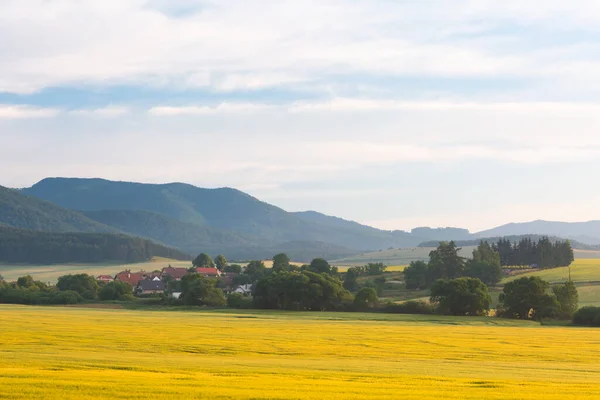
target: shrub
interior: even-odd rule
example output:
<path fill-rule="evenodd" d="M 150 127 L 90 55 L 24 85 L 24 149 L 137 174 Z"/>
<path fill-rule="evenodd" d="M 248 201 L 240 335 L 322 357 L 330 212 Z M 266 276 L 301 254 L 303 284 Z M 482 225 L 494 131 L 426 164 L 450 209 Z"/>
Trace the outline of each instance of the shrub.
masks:
<path fill-rule="evenodd" d="M 53 304 L 78 304 L 83 302 L 84 298 L 78 293 L 75 291 L 66 290 L 68 291 L 62 291 L 58 292 L 53 296 L 52 300 Z"/>
<path fill-rule="evenodd" d="M 600 307 L 587 306 L 578 310 L 574 315 L 573 320 L 573 324 L 583 326 L 589 326 L 600 327 Z"/>
<path fill-rule="evenodd" d="M 242 309 L 248 309 L 252 307 L 252 299 L 244 296 L 239 293 L 230 293 L 227 298 L 227 305 L 229 308 Z"/>
<path fill-rule="evenodd" d="M 423 301 L 418 301 L 412 300 L 397 304 L 389 304 L 382 308 L 383 312 L 391 313 L 406 314 L 434 314 L 436 310 L 435 306 L 430 303 Z"/>

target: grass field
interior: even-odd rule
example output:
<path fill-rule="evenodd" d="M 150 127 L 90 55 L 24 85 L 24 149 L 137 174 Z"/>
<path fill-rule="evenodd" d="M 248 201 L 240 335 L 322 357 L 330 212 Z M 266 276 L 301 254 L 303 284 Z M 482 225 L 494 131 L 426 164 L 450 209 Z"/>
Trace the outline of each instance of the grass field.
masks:
<path fill-rule="evenodd" d="M 436 248 L 424 247 L 413 247 L 415 248 L 392 249 L 378 251 L 374 252 L 364 253 L 354 256 L 331 261 L 332 264 L 337 265 L 346 265 L 351 266 L 364 265 L 371 262 L 381 262 L 387 265 L 396 266 L 407 265 L 412 261 L 422 260 L 425 261 L 429 260 L 429 253 Z M 474 246 L 469 246 L 462 248 L 460 255 L 464 257 L 471 257 Z"/>
<path fill-rule="evenodd" d="M 428 317 L 372 314 L 288 313 L 223 313 L 113 310 L 49 307 L 0 306 L 0 399 L 107 399 L 118 398 L 141 399 L 203 398 L 220 399 L 525 399 L 596 399 L 600 397 L 599 331 L 590 328 L 542 327 L 534 323 L 477 318 Z"/>
<path fill-rule="evenodd" d="M 600 259 L 576 259 L 570 267 L 571 273 L 571 279 L 575 282 L 581 282 L 600 281 Z M 560 282 L 567 281 L 569 276 L 569 267 L 563 267 L 559 268 L 553 268 L 509 277 L 503 281 L 506 282 L 525 276 L 537 276 L 549 282 Z"/>
<path fill-rule="evenodd" d="M 55 283 L 60 276 L 68 274 L 81 273 L 85 273 L 96 276 L 103 274 L 113 275 L 125 269 L 130 269 L 133 271 L 143 270 L 148 271 L 159 270 L 170 265 L 174 267 L 184 267 L 188 268 L 192 266 L 190 261 L 179 261 L 161 258 L 156 257 L 147 262 L 131 264 L 120 264 L 116 263 L 110 264 L 66 264 L 44 265 L 20 265 L 12 264 L 6 265 L 0 264 L 0 274 L 8 281 L 16 280 L 19 277 L 27 274 L 31 275 L 37 280 L 45 282 Z"/>

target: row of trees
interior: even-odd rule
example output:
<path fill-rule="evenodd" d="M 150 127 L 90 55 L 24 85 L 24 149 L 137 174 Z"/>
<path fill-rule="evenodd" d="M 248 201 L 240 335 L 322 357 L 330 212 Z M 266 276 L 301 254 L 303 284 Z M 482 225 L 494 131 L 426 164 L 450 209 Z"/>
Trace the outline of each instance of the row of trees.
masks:
<path fill-rule="evenodd" d="M 549 284 L 538 277 L 524 277 L 506 284 L 500 296 L 500 304 L 497 309 L 497 316 L 511 318 L 539 320 L 545 318 L 572 319 L 577 310 L 578 302 L 578 295 L 576 287 L 572 281 L 555 286 L 549 291 Z M 486 315 L 490 308 L 491 300 L 487 286 L 477 278 L 464 277 L 450 280 L 437 280 L 432 284 L 430 302 L 437 306 L 438 312 L 451 315 Z"/>
<path fill-rule="evenodd" d="M 459 255 L 460 248 L 456 246 L 455 242 L 441 242 L 437 249 L 430 252 L 430 257 L 429 262 L 419 261 L 411 262 L 409 266 L 404 270 L 404 278 L 407 289 L 428 289 L 437 279 L 454 279 L 462 277 L 468 277 L 480 279 L 485 285 L 493 285 L 499 282 L 502 277 L 502 271 L 499 253 L 492 248 L 487 242 L 481 242 L 478 247 L 474 250 L 472 259 L 466 260 Z"/>
<path fill-rule="evenodd" d="M 569 266 L 574 260 L 574 254 L 569 240 L 563 242 L 559 241 L 552 243 L 548 237 L 542 237 L 537 242 L 529 238 L 524 238 L 517 242 L 513 243 L 508 239 L 501 239 L 493 245 L 493 249 L 499 253 L 501 266 L 536 266 L 540 268 L 548 268 L 564 266 Z"/>

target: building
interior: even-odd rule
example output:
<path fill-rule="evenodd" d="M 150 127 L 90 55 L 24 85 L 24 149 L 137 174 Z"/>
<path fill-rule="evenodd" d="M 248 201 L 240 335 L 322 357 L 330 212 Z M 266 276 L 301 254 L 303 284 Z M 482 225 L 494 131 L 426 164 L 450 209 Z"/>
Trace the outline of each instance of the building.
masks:
<path fill-rule="evenodd" d="M 245 285 L 241 285 L 236 288 L 233 292 L 234 293 L 239 293 L 243 295 L 244 296 L 248 296 L 252 295 L 252 289 L 253 285 L 251 284 L 247 284 Z"/>
<path fill-rule="evenodd" d="M 165 286 L 163 281 L 157 278 L 152 279 L 144 279 L 139 282 L 135 290 L 136 295 L 146 295 L 163 293 L 165 289 Z"/>
<path fill-rule="evenodd" d="M 96 278 L 98 282 L 105 283 L 112 282 L 114 279 L 114 277 L 110 275 L 100 275 Z"/>
<path fill-rule="evenodd" d="M 168 276 L 177 281 L 181 280 L 188 272 L 188 269 L 184 268 L 176 268 L 169 266 L 170 267 L 163 268 L 161 274 L 161 276 Z"/>
<path fill-rule="evenodd" d="M 138 286 L 139 282 L 148 277 L 148 275 L 144 272 L 146 271 L 132 272 L 128 270 L 120 272 L 116 275 L 115 280 L 118 280 L 122 282 L 128 283 L 134 287 L 134 288 Z"/>
<path fill-rule="evenodd" d="M 227 294 L 231 293 L 237 286 L 234 282 L 235 277 L 239 276 L 238 275 L 237 273 L 225 272 L 224 271 L 219 278 L 224 284 L 225 288 L 222 288 L 224 293 Z"/>
<path fill-rule="evenodd" d="M 202 268 L 200 267 L 195 269 L 196 272 L 201 275 L 208 278 L 217 278 L 221 276 L 221 272 L 216 268 Z"/>

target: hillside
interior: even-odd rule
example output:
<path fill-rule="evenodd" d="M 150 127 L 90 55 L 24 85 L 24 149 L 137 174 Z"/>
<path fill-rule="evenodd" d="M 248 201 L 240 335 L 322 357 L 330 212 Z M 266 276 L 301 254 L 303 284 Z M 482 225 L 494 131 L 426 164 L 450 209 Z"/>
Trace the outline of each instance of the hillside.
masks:
<path fill-rule="evenodd" d="M 411 247 L 413 248 L 392 249 L 363 253 L 333 260 L 332 263 L 336 265 L 364 265 L 368 263 L 374 263 L 381 262 L 389 266 L 397 266 L 406 265 L 413 261 L 425 261 L 429 260 L 429 253 L 436 247 Z M 459 254 L 463 257 L 471 257 L 474 246 L 466 246 L 461 249 Z"/>
<path fill-rule="evenodd" d="M 108 181 L 103 179 L 47 178 L 22 192 L 50 201 L 66 208 L 85 211 L 120 210 L 146 211 L 156 213 L 169 218 L 202 226 L 237 232 L 246 238 L 253 237 L 255 242 L 268 245 L 293 241 L 320 242 L 360 250 L 365 250 L 416 245 L 422 240 L 404 232 L 393 232 L 380 230 L 337 218 L 331 217 L 316 213 L 291 213 L 257 199 L 240 191 L 228 188 L 206 189 L 180 183 L 160 184 L 146 184 Z"/>
<path fill-rule="evenodd" d="M 530 239 L 533 241 L 538 241 L 543 237 L 547 237 L 552 243 L 559 242 L 563 242 L 568 239 L 552 236 L 532 234 L 528 234 L 526 235 L 515 235 L 500 237 L 484 237 L 476 239 L 462 240 L 455 240 L 456 245 L 460 247 L 467 246 L 477 246 L 482 241 L 486 241 L 489 243 L 496 243 L 501 239 L 507 239 L 513 243 L 517 242 L 525 238 Z M 581 250 L 598 250 L 599 246 L 588 245 L 574 240 L 569 240 L 573 248 Z M 441 241 L 434 240 L 420 243 L 418 247 L 437 247 Z"/>
<path fill-rule="evenodd" d="M 600 244 L 600 221 L 576 222 L 573 223 L 537 220 L 525 223 L 510 223 L 491 229 L 479 232 L 473 235 L 477 238 L 484 237 L 491 237 L 535 234 L 562 237 L 579 241 L 588 245 L 596 245 Z"/>
<path fill-rule="evenodd" d="M 0 224 L 11 227 L 35 230 L 39 230 L 57 232 L 116 232 L 116 229 L 112 228 L 90 219 L 80 213 L 62 208 L 54 204 L 39 199 L 34 197 L 26 196 L 17 191 L 0 186 Z"/>
<path fill-rule="evenodd" d="M 72 262 L 93 263 L 115 261 L 130 263 L 148 260 L 155 256 L 186 260 L 191 257 L 178 250 L 154 243 L 148 240 L 124 235 L 101 233 L 69 233 L 47 232 L 20 229 L 8 227 L 0 227 L 0 261 L 11 263 L 51 264 Z"/>

